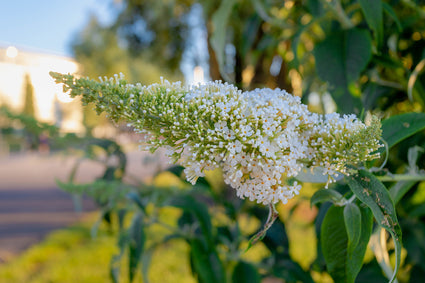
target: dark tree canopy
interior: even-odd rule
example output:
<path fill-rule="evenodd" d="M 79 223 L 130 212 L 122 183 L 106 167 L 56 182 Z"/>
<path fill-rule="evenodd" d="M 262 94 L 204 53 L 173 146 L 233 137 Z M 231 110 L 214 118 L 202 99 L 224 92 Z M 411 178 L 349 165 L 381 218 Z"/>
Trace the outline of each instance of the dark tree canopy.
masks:
<path fill-rule="evenodd" d="M 35 117 L 34 97 L 34 90 L 33 86 L 31 82 L 31 79 L 29 74 L 25 74 L 24 85 L 24 103 L 22 113 L 29 116 L 34 117 Z"/>

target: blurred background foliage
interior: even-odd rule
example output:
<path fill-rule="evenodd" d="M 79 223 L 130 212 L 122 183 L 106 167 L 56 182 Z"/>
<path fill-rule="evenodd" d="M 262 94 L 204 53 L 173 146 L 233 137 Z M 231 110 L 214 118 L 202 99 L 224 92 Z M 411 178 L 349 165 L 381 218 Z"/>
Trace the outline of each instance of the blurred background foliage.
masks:
<path fill-rule="evenodd" d="M 182 80 L 189 72 L 185 66 L 202 66 L 206 79 L 227 81 L 247 90 L 259 87 L 282 88 L 297 95 L 316 112 L 325 113 L 336 110 L 341 113 L 355 113 L 363 117 L 367 110 L 384 119 L 400 114 L 425 112 L 425 5 L 424 1 L 404 0 L 369 1 L 357 0 L 303 0 L 285 1 L 263 0 L 192 1 L 188 0 L 123 0 L 111 2 L 111 8 L 117 11 L 116 20 L 109 26 L 102 26 L 95 17 L 75 38 L 73 45 L 75 57 L 82 67 L 82 74 L 93 77 L 108 76 L 122 72 L 130 82 L 153 83 L 162 75 L 170 80 Z M 117 143 L 105 140 L 90 139 L 82 149 L 85 157 L 98 160 L 99 148 L 118 161 L 112 166 L 106 165 L 104 174 L 93 184 L 62 183 L 62 188 L 76 194 L 88 194 L 99 204 L 102 219 L 109 223 L 115 232 L 118 248 L 110 262 L 110 275 L 113 281 L 138 280 L 158 282 L 148 265 L 157 251 L 182 245 L 183 255 L 175 255 L 174 261 L 185 259 L 179 268 L 192 270 L 181 282 L 295 282 L 332 282 L 321 250 L 320 233 L 322 221 L 332 202 L 318 203 L 310 207 L 310 198 L 320 186 L 305 184 L 300 196 L 284 206 L 279 206 L 280 217 L 261 242 L 245 253 L 249 239 L 266 219 L 268 212 L 264 208 L 236 198 L 232 190 L 224 186 L 217 171 L 200 180 L 194 187 L 185 182 L 181 167 L 174 167 L 159 173 L 150 184 L 127 184 L 121 179 L 126 167 L 122 149 Z M 404 180 L 396 182 L 390 181 L 384 183 L 392 194 L 403 235 L 402 262 L 398 282 L 421 282 L 425 276 L 425 181 Z M 376 174 L 425 174 L 425 134 L 422 127 L 391 147 L 385 169 Z M 380 241 L 389 251 L 388 258 L 375 258 L 369 247 L 356 282 L 389 282 L 382 270 L 382 260 L 394 264 L 394 245 L 384 233 Z M 50 132 L 49 126 L 31 122 L 4 110 L 0 119 L 13 119 L 25 124 L 24 130 L 38 136 L 46 131 L 54 141 L 62 135 Z M 107 118 L 94 118 L 94 113 L 87 107 L 85 121 L 88 131 Z M 345 184 L 339 183 L 331 188 L 343 194 L 349 190 Z M 13 124 L 2 123 L 2 132 L 12 131 L 6 126 Z M 373 165 L 378 166 L 384 162 L 382 158 Z M 128 276 L 123 276 L 122 265 Z M 30 114 L 30 106 L 24 113 Z"/>

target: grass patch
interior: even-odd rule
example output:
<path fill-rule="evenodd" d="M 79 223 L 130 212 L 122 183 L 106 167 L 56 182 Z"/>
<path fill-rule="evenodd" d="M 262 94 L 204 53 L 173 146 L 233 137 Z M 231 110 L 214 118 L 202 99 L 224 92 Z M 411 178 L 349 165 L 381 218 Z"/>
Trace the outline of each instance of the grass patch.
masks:
<path fill-rule="evenodd" d="M 110 231 L 106 225 L 100 225 L 96 238 L 91 238 L 91 228 L 96 221 L 97 213 L 92 213 L 76 224 L 69 228 L 51 233 L 43 242 L 35 245 L 21 255 L 7 263 L 0 265 L 0 283 L 35 283 L 56 282 L 60 283 L 75 282 L 110 282 L 109 267 L 112 256 L 118 254 L 118 249 L 116 244 L 117 236 L 114 231 Z M 281 218 L 285 223 L 290 241 L 290 253 L 293 259 L 299 262 L 303 268 L 307 269 L 316 256 L 316 240 L 313 221 L 317 211 L 309 206 L 309 194 L 314 192 L 316 188 L 305 188 L 301 197 L 297 200 L 293 200 L 286 205 L 279 206 Z M 151 264 L 148 270 L 148 277 L 152 283 L 175 282 L 191 283 L 196 281 L 191 273 L 189 259 L 189 248 L 186 241 L 176 239 L 168 242 L 157 248 L 153 254 Z M 256 262 L 269 255 L 269 251 L 259 242 L 241 257 L 246 260 Z M 173 227 L 181 213 L 179 209 L 169 207 L 161 209 L 160 217 L 161 221 Z M 147 247 L 151 244 L 153 240 L 161 238 L 169 232 L 167 228 L 155 224 L 146 229 Z M 259 221 L 253 221 L 249 216 L 241 216 L 240 221 L 241 228 L 244 233 L 253 233 L 261 228 Z M 212 220 L 215 225 L 225 224 L 227 218 L 220 211 L 216 211 Z M 126 263 L 127 256 L 123 256 L 121 275 L 121 282 L 128 282 Z M 136 278 L 135 282 L 142 282 L 140 271 Z M 320 282 L 331 282 L 320 277 Z M 216 187 L 221 187 L 219 183 Z"/>
<path fill-rule="evenodd" d="M 90 229 L 95 220 L 96 215 L 90 215 L 81 222 L 69 228 L 51 233 L 44 241 L 33 246 L 21 255 L 7 263 L 0 265 L 0 282 L 17 283 L 44 283 L 49 282 L 72 283 L 110 282 L 109 267 L 111 258 L 117 251 L 115 234 L 102 225 L 96 238 L 91 238 Z M 150 282 L 195 282 L 191 274 L 186 254 L 188 248 L 184 242 L 176 240 L 160 248 L 154 253 L 149 273 Z M 122 282 L 128 282 L 126 268 L 122 269 Z M 140 276 L 135 282 L 142 282 Z"/>

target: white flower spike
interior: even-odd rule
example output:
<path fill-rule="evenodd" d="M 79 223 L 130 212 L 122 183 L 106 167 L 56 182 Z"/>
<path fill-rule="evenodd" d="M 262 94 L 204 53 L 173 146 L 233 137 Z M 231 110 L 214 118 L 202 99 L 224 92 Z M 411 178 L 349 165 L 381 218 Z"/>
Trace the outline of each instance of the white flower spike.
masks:
<path fill-rule="evenodd" d="M 122 75 L 97 82 L 86 78 L 77 79 L 70 75 L 51 73 L 58 83 L 63 83 L 65 91 L 71 90 L 71 97 L 81 95 L 84 103 L 94 102 L 98 113 L 106 111 L 112 120 L 119 121 L 124 120 L 135 128 L 137 132 L 147 133 L 146 147 L 153 151 L 160 147 L 165 147 L 172 161 L 184 165 L 187 180 L 194 184 L 198 177 L 204 176 L 204 171 L 218 168 L 222 169 L 225 182 L 235 189 L 238 197 L 245 198 L 267 205 L 273 205 L 279 202 L 285 203 L 300 191 L 301 185 L 296 182 L 288 184 L 287 180 L 298 175 L 303 168 L 323 167 L 324 174 L 328 175 L 331 182 L 338 173 L 348 175 L 354 172 L 357 165 L 362 162 L 378 158 L 379 139 L 381 134 L 379 119 L 373 118 L 370 126 L 366 126 L 353 115 L 345 116 L 334 113 L 323 116 L 308 111 L 307 106 L 302 104 L 299 98 L 292 95 L 283 90 L 259 89 L 247 92 L 243 92 L 232 85 L 218 81 L 189 87 L 163 80 L 158 84 L 146 86 L 127 84 Z"/>

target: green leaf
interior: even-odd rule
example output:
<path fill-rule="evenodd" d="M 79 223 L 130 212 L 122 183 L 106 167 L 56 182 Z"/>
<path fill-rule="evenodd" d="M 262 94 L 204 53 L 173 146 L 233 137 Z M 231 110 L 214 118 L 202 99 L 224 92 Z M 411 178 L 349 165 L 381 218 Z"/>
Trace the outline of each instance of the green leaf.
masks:
<path fill-rule="evenodd" d="M 225 56 L 224 51 L 226 42 L 226 38 L 227 24 L 231 14 L 233 8 L 236 2 L 235 0 L 222 0 L 220 5 L 218 9 L 212 16 L 212 20 L 213 30 L 212 35 L 210 40 L 212 48 L 213 48 L 219 65 L 220 71 L 223 77 L 227 77 L 225 73 L 224 74 Z"/>
<path fill-rule="evenodd" d="M 311 207 L 316 204 L 324 202 L 329 201 L 335 204 L 340 202 L 345 198 L 339 192 L 331 189 L 322 189 L 318 191 L 311 197 L 310 205 L 311 203 Z"/>
<path fill-rule="evenodd" d="M 115 255 L 113 256 L 112 256 L 110 264 L 110 277 L 113 283 L 117 283 L 119 282 L 120 272 L 120 266 L 121 256 L 119 255 Z"/>
<path fill-rule="evenodd" d="M 403 69 L 403 63 L 400 61 L 395 59 L 388 55 L 384 54 L 374 54 L 373 58 L 372 59 L 373 63 L 375 63 L 380 65 L 383 67 L 387 68 L 396 69 L 400 68 Z M 391 87 L 393 87 L 397 89 L 399 89 L 399 86 L 396 82 L 395 85 Z M 401 84 L 400 87 L 402 87 Z"/>
<path fill-rule="evenodd" d="M 387 142 L 389 148 L 390 148 L 399 142 L 407 138 L 420 131 L 425 129 L 425 113 L 407 113 L 393 116 L 383 121 L 382 122 L 383 139 Z"/>
<path fill-rule="evenodd" d="M 359 76 L 361 71 L 365 68 L 371 57 L 371 41 L 369 33 L 367 31 L 358 29 L 351 29 L 346 31 L 334 33 L 325 38 L 323 41 L 317 44 L 314 50 L 314 54 L 316 61 L 316 69 L 320 78 L 336 86 L 348 86 L 349 83 L 355 81 Z"/>
<path fill-rule="evenodd" d="M 382 183 L 372 174 L 364 170 L 360 170 L 358 174 L 354 176 L 350 176 L 348 179 L 348 183 L 350 188 L 357 197 L 370 208 L 378 224 L 389 232 L 393 239 L 395 247 L 395 252 L 396 260 L 394 273 L 391 279 L 391 283 L 394 280 L 399 268 L 401 251 L 401 242 L 402 234 L 400 226 L 398 222 L 393 202 L 388 191 Z"/>
<path fill-rule="evenodd" d="M 129 230 L 128 240 L 129 252 L 129 281 L 132 282 L 136 274 L 137 268 L 139 264 L 144 248 L 145 241 L 145 237 L 143 223 L 143 215 L 139 213 L 134 216 L 131 226 Z"/>
<path fill-rule="evenodd" d="M 421 204 L 416 206 L 409 212 L 409 216 L 412 217 L 423 217 L 425 214 L 425 204 Z"/>
<path fill-rule="evenodd" d="M 356 279 L 356 283 L 388 283 L 388 279 L 383 275 L 382 270 L 375 258 L 374 258 L 369 262 L 364 265 L 359 273 L 359 274 Z"/>
<path fill-rule="evenodd" d="M 296 179 L 302 182 L 315 183 L 324 183 L 329 182 L 328 177 L 325 173 L 324 175 L 325 169 L 322 167 L 314 167 L 313 170 L 305 168 L 299 172 L 299 173 L 296 177 Z M 340 179 L 344 176 L 341 174 L 337 174 L 335 177 L 336 181 Z"/>
<path fill-rule="evenodd" d="M 117 213 L 117 214 L 119 229 L 120 232 L 123 231 L 124 227 L 125 218 L 127 214 L 127 209 L 119 209 Z"/>
<path fill-rule="evenodd" d="M 283 282 L 297 282 L 310 283 L 314 283 L 314 282 L 309 272 L 306 272 L 300 265 L 289 258 L 284 258 L 280 257 L 276 259 L 276 263 L 273 267 L 273 275 L 284 280 Z"/>
<path fill-rule="evenodd" d="M 126 233 L 119 233 L 117 247 L 118 245 L 119 250 L 119 254 L 115 255 L 111 258 L 110 267 L 110 275 L 111 279 L 114 283 L 118 283 L 119 282 L 120 274 L 121 261 L 122 257 L 124 254 L 128 242 L 128 238 Z"/>
<path fill-rule="evenodd" d="M 173 174 L 179 178 L 182 178 L 182 174 L 184 170 L 184 167 L 179 165 L 176 165 L 172 166 L 166 169 L 165 171 L 169 172 Z"/>
<path fill-rule="evenodd" d="M 261 279 L 260 275 L 257 270 L 252 264 L 242 261 L 240 261 L 235 267 L 232 276 L 232 282 L 249 283 L 260 283 Z"/>
<path fill-rule="evenodd" d="M 200 227 L 203 235 L 207 240 L 208 244 L 212 244 L 212 228 L 211 219 L 206 205 L 200 203 L 191 196 L 189 195 L 179 195 L 172 199 L 171 205 L 182 209 L 187 212 L 193 215 L 199 222 Z"/>
<path fill-rule="evenodd" d="M 392 200 L 393 200 L 394 204 L 397 204 L 402 198 L 417 182 L 418 181 L 400 181 L 398 182 L 390 188 L 389 192 Z"/>
<path fill-rule="evenodd" d="M 323 5 L 321 5 L 320 1 L 314 0 L 307 0 L 306 5 L 306 6 L 308 10 L 314 17 L 315 18 L 320 18 L 320 16 L 324 13 L 324 9 Z"/>
<path fill-rule="evenodd" d="M 383 25 L 383 6 L 381 0 L 372 1 L 364 0 L 358 0 L 361 7 L 367 23 L 374 32 L 375 36 L 377 40 L 378 46 L 382 46 L 384 36 Z"/>
<path fill-rule="evenodd" d="M 411 265 L 415 268 L 422 269 L 422 272 L 414 276 L 410 272 L 410 278 L 409 282 L 420 282 L 424 281 L 418 279 L 424 279 L 416 276 L 425 274 L 425 243 L 424 239 L 425 231 L 425 222 L 421 219 L 417 219 L 411 217 L 403 219 L 403 231 L 406 231 L 406 236 L 404 239 L 404 247 L 407 252 L 406 264 Z M 413 269 L 412 272 L 416 272 Z"/>
<path fill-rule="evenodd" d="M 299 66 L 298 52 L 298 48 L 302 33 L 304 32 L 306 26 L 303 26 L 292 36 L 291 41 L 291 48 L 294 55 L 294 59 L 292 60 L 291 64 L 293 64 L 295 68 L 298 68 Z"/>
<path fill-rule="evenodd" d="M 414 146 L 409 148 L 408 151 L 408 158 L 409 170 L 408 168 L 409 173 L 414 174 L 419 174 L 419 169 L 416 164 L 417 164 L 418 159 L 422 154 L 424 151 L 423 147 L 421 147 L 416 145 Z"/>
<path fill-rule="evenodd" d="M 278 220 L 270 227 L 262 241 L 266 246 L 271 253 L 267 260 L 271 260 L 276 263 L 273 266 L 272 274 L 277 277 L 285 280 L 285 282 L 299 282 L 312 283 L 314 282 L 309 273 L 304 270 L 300 265 L 292 260 L 290 256 L 289 249 L 289 240 L 286 231 L 284 223 Z"/>
<path fill-rule="evenodd" d="M 360 239 L 361 234 L 361 230 L 358 228 L 361 227 L 361 212 L 358 206 L 352 203 L 348 203 L 348 204 L 344 206 L 344 221 L 348 238 L 348 249 L 349 251 L 356 247 Z"/>
<path fill-rule="evenodd" d="M 337 104 L 343 112 L 352 112 L 354 103 L 359 103 L 358 97 L 353 97 L 348 89 L 350 84 L 358 79 L 360 74 L 370 61 L 372 53 L 372 44 L 370 36 L 368 32 L 364 30 L 354 28 L 348 30 L 332 33 L 321 42 L 316 45 L 314 51 L 316 70 L 321 79 L 330 83 L 335 88 L 332 94 Z"/>
<path fill-rule="evenodd" d="M 362 101 L 363 99 L 363 104 L 365 111 L 373 109 L 377 107 L 379 98 L 384 96 L 388 96 L 388 95 L 392 90 L 391 88 L 383 86 L 380 85 L 372 82 L 368 82 L 363 90 Z"/>
<path fill-rule="evenodd" d="M 129 200 L 133 201 L 141 211 L 145 212 L 145 206 L 142 201 L 138 193 L 134 192 L 129 192 L 126 196 Z"/>
<path fill-rule="evenodd" d="M 149 283 L 148 273 L 154 251 L 155 246 L 149 248 L 143 252 L 141 260 L 142 266 L 142 278 L 144 283 Z"/>
<path fill-rule="evenodd" d="M 92 225 L 90 233 L 92 238 L 96 238 L 97 237 L 97 233 L 99 229 L 99 226 L 103 223 L 101 222 L 105 219 L 105 215 L 109 213 L 109 210 L 102 209 L 100 214 L 98 218 L 94 224 Z"/>
<path fill-rule="evenodd" d="M 210 249 L 206 248 L 204 244 L 198 239 L 194 239 L 190 241 L 190 247 L 191 249 L 190 253 L 194 271 L 199 277 L 199 282 L 206 283 L 226 282 L 224 269 L 222 264 L 215 249 L 215 248 Z"/>
<path fill-rule="evenodd" d="M 344 221 L 348 238 L 347 251 L 347 274 L 351 274 L 353 281 L 360 271 L 363 263 L 363 260 L 370 237 L 372 233 L 373 223 L 373 218 L 369 208 L 364 208 L 360 209 L 356 204 L 351 203 L 344 206 Z"/>
<path fill-rule="evenodd" d="M 275 16 L 269 16 L 268 12 L 266 12 L 272 8 L 266 5 L 268 3 L 267 1 L 255 0 L 251 0 L 253 7 L 254 5 L 255 13 L 260 16 L 262 20 L 268 23 L 281 29 L 287 28 L 291 27 L 283 20 Z"/>
<path fill-rule="evenodd" d="M 262 241 L 274 256 L 275 255 L 278 257 L 285 255 L 289 255 L 289 241 L 285 226 L 283 222 L 278 220 L 270 227 Z"/>
<path fill-rule="evenodd" d="M 350 263 L 348 267 L 352 274 L 356 277 L 362 268 L 364 256 L 373 230 L 373 216 L 371 210 L 367 207 L 360 207 L 361 217 L 361 231 L 357 246 L 348 251 L 348 262 Z"/>
<path fill-rule="evenodd" d="M 260 17 L 256 14 L 254 14 L 254 15 L 250 17 L 244 27 L 242 39 L 241 54 L 244 58 L 248 52 L 252 47 L 255 41 L 257 35 L 256 31 L 260 28 L 262 21 Z"/>
<path fill-rule="evenodd" d="M 400 32 L 404 29 L 403 28 L 395 12 L 389 4 L 385 2 L 382 3 L 385 12 L 393 19 L 397 26 L 398 31 Z"/>
<path fill-rule="evenodd" d="M 89 184 L 77 184 L 70 182 L 65 183 L 60 181 L 61 180 L 56 180 L 56 183 L 59 188 L 67 192 L 74 194 L 81 194 L 85 191 L 86 191 L 89 186 Z"/>
<path fill-rule="evenodd" d="M 158 240 L 160 241 L 155 241 L 151 242 L 149 246 L 145 249 L 144 248 L 140 261 L 141 259 L 142 269 L 142 282 L 145 283 L 149 283 L 149 279 L 148 277 L 149 273 L 149 269 L 151 265 L 152 258 L 156 250 L 161 247 L 165 247 L 168 243 L 171 240 L 176 239 L 180 239 L 183 237 L 179 234 L 171 234 L 162 238 Z"/>
<path fill-rule="evenodd" d="M 360 209 L 361 213 L 360 220 L 350 221 L 350 226 L 354 221 L 358 226 L 354 228 L 359 231 L 357 238 L 357 245 L 351 241 L 354 235 L 348 236 L 347 231 L 348 229 L 352 230 L 354 227 L 347 229 L 344 210 L 344 207 L 332 206 L 328 210 L 322 223 L 320 241 L 327 268 L 329 273 L 336 282 L 342 282 L 353 283 L 361 268 L 369 239 L 372 231 L 372 218 L 368 208 Z M 351 213 L 352 208 L 349 208 L 347 214 Z"/>

